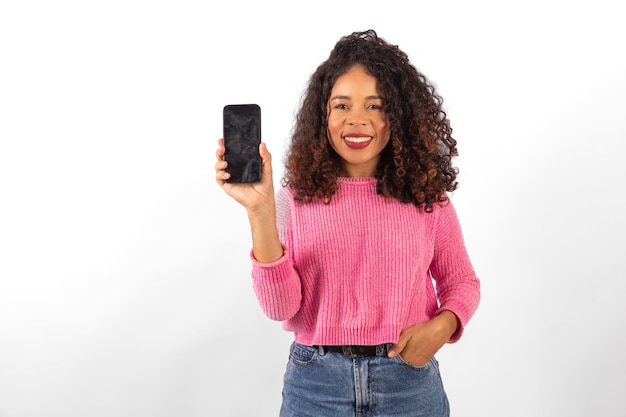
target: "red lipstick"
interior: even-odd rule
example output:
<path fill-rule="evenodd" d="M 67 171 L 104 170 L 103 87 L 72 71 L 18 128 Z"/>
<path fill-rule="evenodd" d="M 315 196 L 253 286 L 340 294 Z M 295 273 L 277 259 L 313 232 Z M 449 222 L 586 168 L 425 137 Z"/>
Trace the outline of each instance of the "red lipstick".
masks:
<path fill-rule="evenodd" d="M 362 149 L 368 146 L 372 141 L 373 137 L 369 135 L 357 133 L 353 133 L 343 137 L 345 145 L 352 149 Z"/>

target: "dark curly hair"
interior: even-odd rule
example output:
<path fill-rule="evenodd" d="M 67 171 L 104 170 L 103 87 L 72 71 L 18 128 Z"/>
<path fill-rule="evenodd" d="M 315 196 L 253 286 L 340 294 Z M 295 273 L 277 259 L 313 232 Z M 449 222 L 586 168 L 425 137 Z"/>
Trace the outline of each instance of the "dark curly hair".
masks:
<path fill-rule="evenodd" d="M 446 192 L 457 189 L 456 177 L 459 171 L 451 165 L 452 158 L 458 154 L 449 121 L 443 107 L 443 101 L 430 81 L 410 63 L 407 54 L 378 36 L 375 31 L 369 30 L 342 37 L 336 44 L 328 59 L 321 64 L 311 76 L 295 121 L 290 144 L 285 161 L 285 171 L 282 184 L 291 186 L 295 191 L 295 201 L 306 203 L 318 198 L 328 204 L 336 191 L 342 161 L 330 144 L 327 135 L 327 106 L 331 91 L 336 80 L 353 66 L 359 65 L 377 79 L 377 87 L 385 102 L 385 114 L 390 124 L 391 138 L 381 153 L 376 175 L 378 194 L 395 198 L 404 203 L 413 203 L 431 213 L 434 203 L 441 204 L 448 200 Z"/>

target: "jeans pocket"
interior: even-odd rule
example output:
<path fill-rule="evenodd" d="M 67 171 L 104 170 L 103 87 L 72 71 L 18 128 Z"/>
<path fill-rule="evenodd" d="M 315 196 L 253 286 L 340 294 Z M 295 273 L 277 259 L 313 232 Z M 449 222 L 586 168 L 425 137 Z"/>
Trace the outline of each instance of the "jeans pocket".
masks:
<path fill-rule="evenodd" d="M 417 370 L 422 370 L 428 368 L 431 363 L 434 359 L 434 357 L 431 357 L 428 362 L 424 365 L 419 366 L 410 363 L 403 358 L 402 357 L 400 353 L 393 358 L 400 363 L 410 367 Z"/>
<path fill-rule="evenodd" d="M 291 347 L 290 352 L 290 361 L 298 365 L 306 366 L 312 364 L 317 358 L 319 354 L 318 348 L 304 345 L 294 342 Z"/>

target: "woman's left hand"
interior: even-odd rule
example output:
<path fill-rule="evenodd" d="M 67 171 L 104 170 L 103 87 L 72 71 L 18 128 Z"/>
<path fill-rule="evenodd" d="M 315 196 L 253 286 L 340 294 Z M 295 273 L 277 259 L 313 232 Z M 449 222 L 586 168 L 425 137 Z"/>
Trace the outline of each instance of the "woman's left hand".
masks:
<path fill-rule="evenodd" d="M 400 354 L 402 359 L 412 365 L 417 366 L 425 366 L 429 361 L 437 352 L 450 338 L 456 331 L 459 325 L 457 316 L 449 310 L 445 310 L 429 321 L 414 325 L 402 331 L 399 337 L 398 342 L 392 345 L 388 353 L 390 359 Z"/>

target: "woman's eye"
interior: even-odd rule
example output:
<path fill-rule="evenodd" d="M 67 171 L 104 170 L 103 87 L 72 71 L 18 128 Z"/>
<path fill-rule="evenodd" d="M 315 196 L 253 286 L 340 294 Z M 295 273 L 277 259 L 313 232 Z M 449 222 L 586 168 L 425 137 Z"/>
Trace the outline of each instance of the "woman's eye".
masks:
<path fill-rule="evenodd" d="M 335 106 L 336 109 L 346 109 L 349 107 L 345 104 L 341 103 L 337 104 Z"/>

